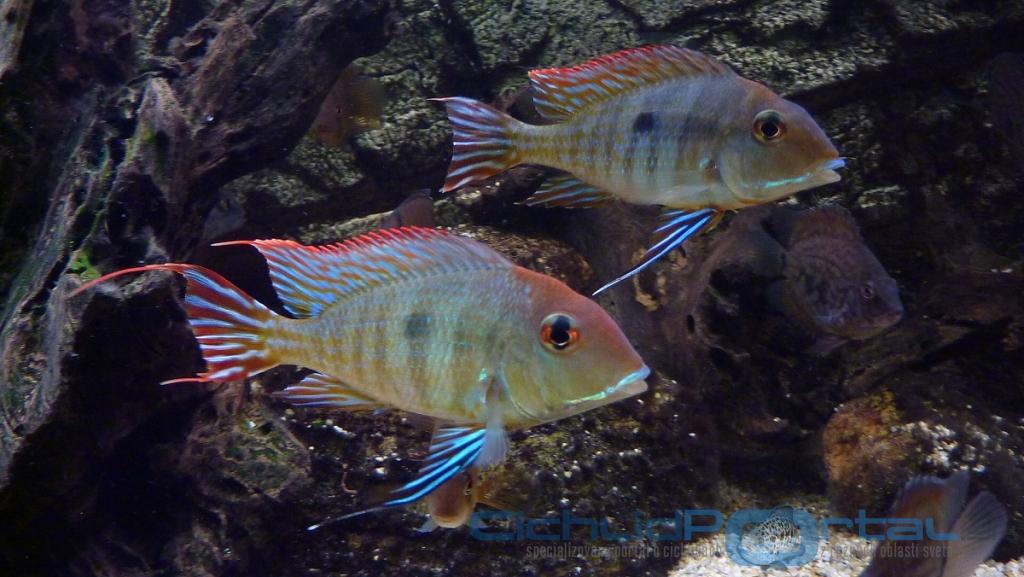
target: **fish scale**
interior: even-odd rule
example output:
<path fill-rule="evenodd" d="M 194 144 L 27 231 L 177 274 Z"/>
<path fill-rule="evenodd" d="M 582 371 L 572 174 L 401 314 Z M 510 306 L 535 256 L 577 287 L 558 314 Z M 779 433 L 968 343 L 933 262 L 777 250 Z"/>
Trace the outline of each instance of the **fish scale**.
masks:
<path fill-rule="evenodd" d="M 470 421 L 481 415 L 466 412 L 465 404 L 446 393 L 452 386 L 465 390 L 476 384 L 480 366 L 492 365 L 495 352 L 482 347 L 489 339 L 479 328 L 489 327 L 480 311 L 509 308 L 504 302 L 495 302 L 493 290 L 481 290 L 482 286 L 503 282 L 491 274 L 476 273 L 409 279 L 346 301 L 346 306 L 329 309 L 323 315 L 302 324 L 302 337 L 294 337 L 314 346 L 289 347 L 295 356 L 282 357 L 283 362 L 304 366 L 335 376 L 343 381 L 361 383 L 374 392 L 377 399 L 390 404 L 404 404 L 411 412 L 434 413 L 454 421 Z M 429 331 L 413 336 L 407 334 L 409 318 L 429 310 Z M 370 356 L 376 342 L 388 343 L 387 356 Z M 408 383 L 425 383 L 409 390 Z"/>

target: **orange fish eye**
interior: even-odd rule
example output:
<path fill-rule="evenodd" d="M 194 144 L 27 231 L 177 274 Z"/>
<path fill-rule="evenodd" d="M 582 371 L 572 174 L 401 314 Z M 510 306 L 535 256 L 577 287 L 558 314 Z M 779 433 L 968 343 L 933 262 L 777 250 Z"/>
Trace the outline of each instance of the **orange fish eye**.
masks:
<path fill-rule="evenodd" d="M 764 110 L 757 114 L 754 121 L 753 128 L 753 135 L 759 142 L 766 143 L 776 142 L 782 139 L 786 133 L 786 125 L 777 111 L 771 110 Z"/>
<path fill-rule="evenodd" d="M 579 331 L 574 320 L 570 316 L 560 313 L 556 313 L 547 316 L 542 322 L 540 334 L 541 340 L 548 348 L 557 351 L 563 351 L 569 348 L 579 341 Z"/>

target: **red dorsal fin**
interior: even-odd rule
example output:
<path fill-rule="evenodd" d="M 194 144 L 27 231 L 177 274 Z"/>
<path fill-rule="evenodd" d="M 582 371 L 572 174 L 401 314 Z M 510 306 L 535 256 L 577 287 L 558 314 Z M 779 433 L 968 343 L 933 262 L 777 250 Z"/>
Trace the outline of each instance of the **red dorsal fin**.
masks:
<path fill-rule="evenodd" d="M 654 45 L 630 49 L 598 57 L 573 67 L 540 69 L 529 72 L 536 108 L 546 118 L 557 121 L 564 121 L 594 104 L 631 90 L 676 78 L 691 76 L 730 75 L 735 73 L 725 64 L 700 52 L 673 46 Z"/>
<path fill-rule="evenodd" d="M 296 317 L 315 317 L 333 303 L 377 286 L 420 275 L 490 268 L 507 268 L 514 265 L 499 253 L 474 240 L 435 229 L 404 227 L 368 233 L 333 245 L 321 246 L 306 246 L 289 240 L 260 240 L 223 242 L 214 246 L 242 244 L 256 247 L 266 259 L 274 288 L 287 311 Z"/>

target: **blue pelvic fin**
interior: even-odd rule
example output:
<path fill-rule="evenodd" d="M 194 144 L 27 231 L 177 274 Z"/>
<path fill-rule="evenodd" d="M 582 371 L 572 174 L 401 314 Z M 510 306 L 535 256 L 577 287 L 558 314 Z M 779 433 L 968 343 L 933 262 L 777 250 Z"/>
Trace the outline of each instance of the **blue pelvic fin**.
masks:
<path fill-rule="evenodd" d="M 571 208 L 587 208 L 599 205 L 613 199 L 610 195 L 578 179 L 569 173 L 549 177 L 538 190 L 521 204 L 528 206 L 560 207 Z"/>
<path fill-rule="evenodd" d="M 416 478 L 392 491 L 388 499 L 377 505 L 308 527 L 307 531 L 313 531 L 328 525 L 368 513 L 413 503 L 425 497 L 453 477 L 471 467 L 483 451 L 488 430 L 482 426 L 473 427 L 446 427 L 436 430 L 432 439 L 429 453 Z"/>
<path fill-rule="evenodd" d="M 273 392 L 273 397 L 286 401 L 296 406 L 313 407 L 332 407 L 352 411 L 379 409 L 385 407 L 378 402 L 352 389 L 345 383 L 333 377 L 319 373 L 312 373 L 296 384 L 288 387 L 281 391 Z"/>
<path fill-rule="evenodd" d="M 614 285 L 635 275 L 646 268 L 669 252 L 682 244 L 688 239 L 713 221 L 717 222 L 721 217 L 723 213 L 711 208 L 704 208 L 692 212 L 670 209 L 664 210 L 661 216 L 661 222 L 654 234 L 654 243 L 648 250 L 640 262 L 624 274 L 603 286 L 592 294 L 595 296 Z"/>

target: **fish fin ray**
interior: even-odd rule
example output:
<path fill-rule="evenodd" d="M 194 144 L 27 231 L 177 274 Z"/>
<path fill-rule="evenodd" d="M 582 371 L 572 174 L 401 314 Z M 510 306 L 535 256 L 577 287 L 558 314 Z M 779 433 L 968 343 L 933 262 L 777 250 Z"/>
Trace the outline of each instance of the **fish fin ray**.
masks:
<path fill-rule="evenodd" d="M 561 174 L 547 178 L 540 188 L 521 204 L 528 206 L 559 207 L 572 208 L 587 208 L 600 205 L 609 201 L 614 197 L 604 192 L 570 174 Z"/>
<path fill-rule="evenodd" d="M 213 246 L 249 245 L 259 250 L 267 261 L 273 286 L 285 309 L 294 316 L 305 318 L 317 316 L 334 303 L 378 286 L 422 274 L 471 270 L 507 268 L 513 266 L 509 260 L 479 242 L 441 230 L 412 227 L 401 227 L 368 233 L 333 245 L 307 246 L 288 240 L 255 240 L 218 243 Z"/>
<path fill-rule="evenodd" d="M 663 213 L 662 224 L 656 229 L 652 245 L 639 263 L 622 275 L 593 292 L 595 296 L 614 285 L 637 274 L 669 252 L 679 246 L 696 233 L 709 225 L 713 226 L 721 217 L 722 213 L 710 208 L 706 208 L 691 212 L 676 210 L 667 210 Z"/>
<path fill-rule="evenodd" d="M 165 383 L 193 381 L 210 382 L 224 382 L 241 380 L 274 367 L 279 363 L 266 345 L 266 334 L 275 317 L 274 313 L 216 272 L 197 265 L 168 263 L 135 267 L 110 273 L 83 285 L 73 292 L 73 296 L 101 283 L 126 274 L 153 271 L 174 272 L 184 277 L 187 283 L 184 304 L 188 320 L 207 366 L 206 371 L 190 378 L 169 380 Z"/>
<path fill-rule="evenodd" d="M 565 121 L 595 104 L 640 87 L 686 76 L 730 75 L 735 73 L 728 66 L 719 60 L 692 50 L 666 45 L 651 45 L 625 50 L 595 58 L 572 67 L 539 69 L 529 72 L 535 107 L 542 116 L 553 121 Z"/>
<path fill-rule="evenodd" d="M 332 407 L 351 411 L 372 410 L 385 407 L 381 403 L 353 389 L 337 378 L 319 373 L 312 373 L 296 384 L 288 387 L 283 390 L 272 393 L 273 397 L 286 401 L 295 406 L 308 407 Z"/>
<path fill-rule="evenodd" d="M 503 412 L 504 401 L 507 397 L 507 386 L 502 379 L 494 379 L 489 386 L 486 394 L 485 419 L 485 432 L 484 443 L 479 456 L 473 464 L 480 469 L 486 469 L 504 461 L 508 451 L 508 438 L 504 427 Z"/>
<path fill-rule="evenodd" d="M 472 182 L 487 179 L 519 163 L 512 135 L 512 127 L 520 121 L 484 103 L 466 97 L 433 98 L 432 100 L 444 103 L 453 133 L 453 153 L 442 192 L 449 192 Z"/>
<path fill-rule="evenodd" d="M 351 513 L 308 528 L 312 531 L 324 526 L 369 513 L 413 503 L 425 497 L 461 472 L 471 468 L 480 455 L 486 440 L 486 427 L 449 427 L 439 428 L 435 433 L 431 443 L 430 451 L 419 471 L 417 477 L 392 491 L 387 500 L 374 506 Z"/>
<path fill-rule="evenodd" d="M 949 542 L 949 552 L 941 577 L 968 577 L 974 573 L 976 567 L 989 558 L 1005 533 L 1007 524 L 1007 513 L 1003 505 L 990 493 L 986 491 L 978 494 L 966 507 L 953 526 L 952 533 L 957 534 L 959 539 Z"/>

